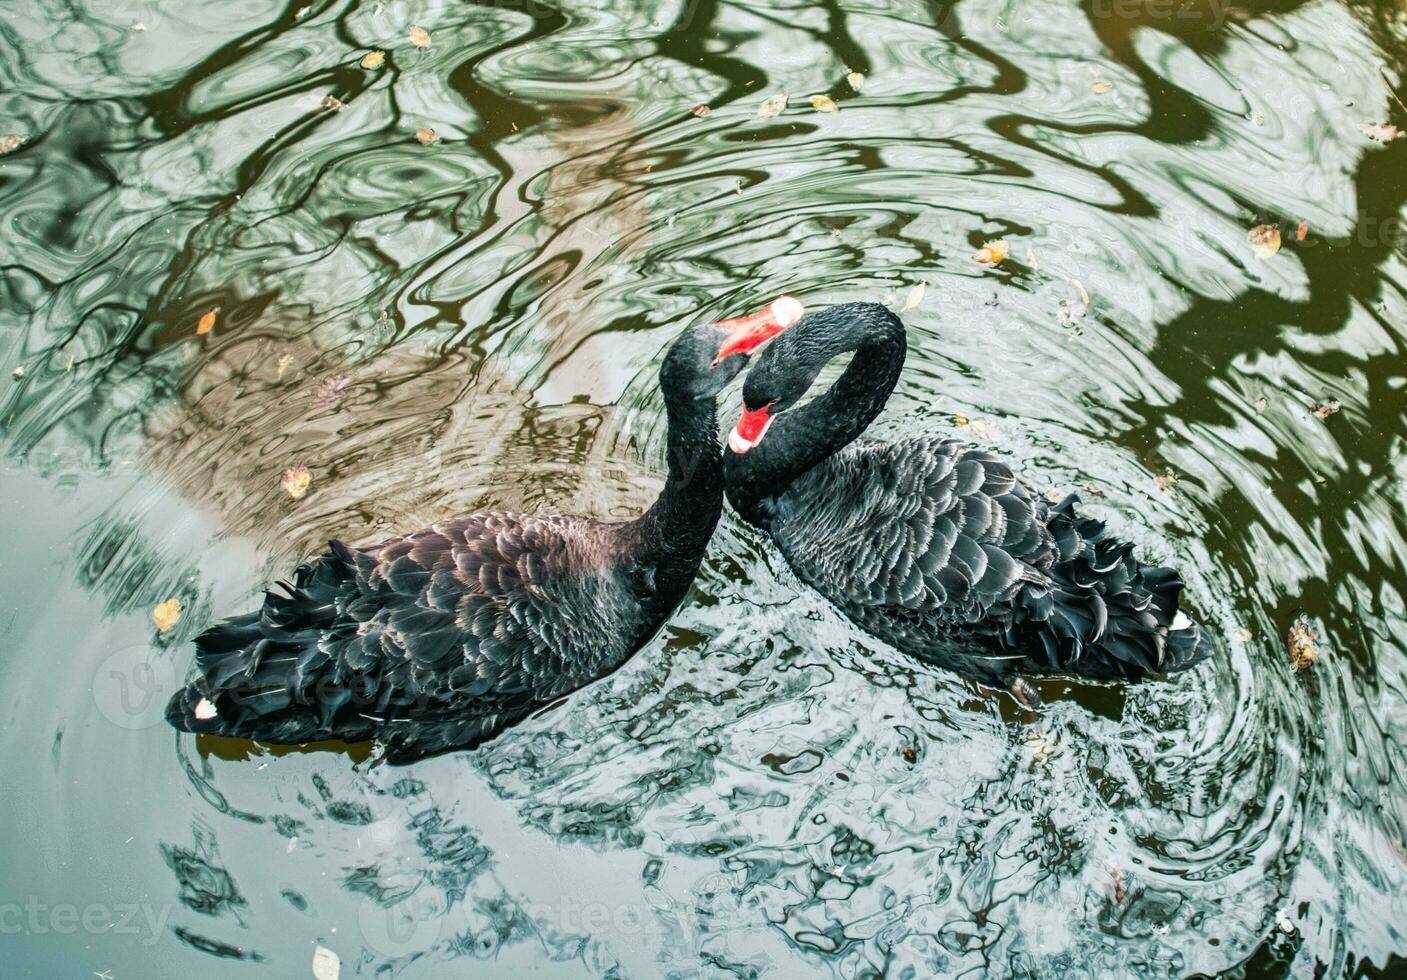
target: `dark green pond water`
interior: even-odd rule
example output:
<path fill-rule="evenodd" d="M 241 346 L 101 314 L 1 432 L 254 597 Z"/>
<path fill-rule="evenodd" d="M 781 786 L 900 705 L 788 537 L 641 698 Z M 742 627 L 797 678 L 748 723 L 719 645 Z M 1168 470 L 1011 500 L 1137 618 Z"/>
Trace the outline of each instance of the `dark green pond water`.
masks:
<path fill-rule="evenodd" d="M 1407 976 L 1407 521 L 1404 506 L 1407 141 L 1372 141 L 1361 123 L 1407 123 L 1383 78 L 1407 95 L 1407 18 L 1396 4 L 1024 0 L 1018 3 L 420 2 L 29 0 L 0 8 L 0 134 L 26 138 L 0 160 L 0 742 L 6 769 L 0 809 L 0 973 L 7 977 L 310 977 L 317 945 L 338 954 L 342 977 L 806 977 Z M 191 669 L 191 636 L 238 610 L 332 535 L 357 543 L 484 507 L 628 515 L 653 497 L 664 469 L 658 355 L 684 325 L 750 310 L 786 291 L 808 303 L 909 299 L 910 361 L 878 433 L 956 432 L 1012 458 L 1033 487 L 1082 497 L 1150 558 L 1180 566 L 1220 649 L 1213 665 L 1138 687 L 1046 683 L 1039 718 L 869 640 L 799 584 L 765 542 L 728 513 L 686 607 L 619 673 L 481 748 L 399 768 L 371 765 L 363 751 L 268 752 L 250 744 L 178 737 L 159 720 L 163 700 Z M 1284 638 L 1298 619 L 1317 633 L 1318 661 L 1294 672 Z M 1247 232 L 1278 224 L 1282 249 L 1257 259 Z M 312 488 L 293 501 L 279 477 L 303 463 Z M 151 610 L 176 597 L 180 623 L 159 634 Z M 985 267 L 973 253 L 999 238 L 1010 257 Z M 785 112 L 758 120 L 764 98 L 786 92 Z"/>

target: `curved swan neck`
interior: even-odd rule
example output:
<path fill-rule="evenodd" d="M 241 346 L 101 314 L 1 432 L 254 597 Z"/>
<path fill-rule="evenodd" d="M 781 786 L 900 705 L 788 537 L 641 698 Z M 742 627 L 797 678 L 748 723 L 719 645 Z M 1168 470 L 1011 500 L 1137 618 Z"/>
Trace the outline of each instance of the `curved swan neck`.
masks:
<path fill-rule="evenodd" d="M 853 350 L 855 355 L 839 379 L 825 392 L 803 407 L 777 414 L 765 441 L 744 455 L 729 453 L 725 461 L 729 498 L 751 520 L 758 502 L 781 493 L 792 481 L 858 438 L 883 409 L 899 378 L 906 354 L 905 326 L 891 311 L 873 304 L 846 304 L 815 314 L 778 339 L 768 354 L 813 379 L 830 360 Z"/>

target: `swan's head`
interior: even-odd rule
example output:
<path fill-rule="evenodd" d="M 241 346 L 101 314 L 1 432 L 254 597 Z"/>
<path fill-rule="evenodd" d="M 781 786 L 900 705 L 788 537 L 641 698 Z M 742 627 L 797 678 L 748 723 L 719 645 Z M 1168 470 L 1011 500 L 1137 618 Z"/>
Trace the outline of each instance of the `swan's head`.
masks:
<path fill-rule="evenodd" d="M 860 349 L 863 345 L 879 343 L 898 344 L 900 365 L 905 334 L 902 322 L 885 307 L 872 303 L 846 303 L 826 308 L 811 315 L 771 346 L 750 370 L 743 388 L 743 412 L 729 436 L 728 444 L 733 453 L 742 455 L 755 448 L 767 434 L 775 418 L 800 402 L 816 381 L 824 367 L 840 354 Z"/>
<path fill-rule="evenodd" d="M 714 397 L 741 372 L 751 356 L 772 338 L 803 318 L 804 310 L 801 303 L 792 296 L 782 296 L 755 313 L 694 327 L 677 340 L 667 355 L 661 371 L 661 382 L 667 389 L 684 391 L 697 398 Z"/>

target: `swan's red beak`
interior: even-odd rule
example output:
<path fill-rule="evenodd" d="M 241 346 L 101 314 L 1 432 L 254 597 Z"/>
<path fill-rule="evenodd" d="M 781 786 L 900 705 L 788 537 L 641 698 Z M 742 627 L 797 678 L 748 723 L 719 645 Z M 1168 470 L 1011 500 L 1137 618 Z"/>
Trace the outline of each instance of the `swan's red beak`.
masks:
<path fill-rule="evenodd" d="M 718 321 L 716 325 L 729 331 L 729 335 L 720 348 L 712 363 L 715 367 L 728 357 L 735 353 L 751 354 L 765 342 L 800 320 L 804 314 L 804 306 L 792 296 L 782 296 L 758 312 L 745 316 Z"/>
<path fill-rule="evenodd" d="M 728 437 L 729 448 L 736 454 L 745 454 L 761 442 L 773 419 L 768 413 L 770 405 L 766 405 L 754 410 L 748 410 L 745 405 L 741 418 Z"/>

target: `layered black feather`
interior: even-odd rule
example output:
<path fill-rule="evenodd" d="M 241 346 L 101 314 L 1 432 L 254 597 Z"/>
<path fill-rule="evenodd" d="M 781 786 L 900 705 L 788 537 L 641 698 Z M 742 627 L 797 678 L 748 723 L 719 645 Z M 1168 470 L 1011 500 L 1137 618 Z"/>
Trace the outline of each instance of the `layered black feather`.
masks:
<path fill-rule="evenodd" d="M 171 702 L 167 718 L 179 728 L 282 743 L 379 738 L 393 761 L 483 741 L 539 706 L 603 676 L 624 661 L 654 624 L 654 604 L 639 600 L 649 594 L 631 581 L 632 563 L 621 555 L 617 527 L 579 518 L 538 518 L 515 514 L 488 514 L 441 522 L 414 534 L 361 550 L 334 541 L 325 555 L 298 568 L 292 581 L 267 594 L 262 610 L 222 622 L 196 639 L 198 680 Z M 213 717 L 199 719 L 194 708 L 204 698 L 214 709 Z"/>

